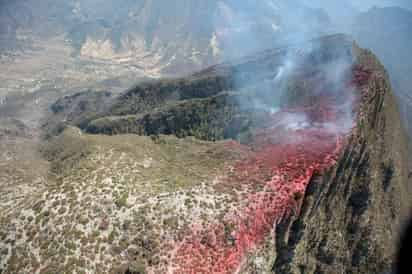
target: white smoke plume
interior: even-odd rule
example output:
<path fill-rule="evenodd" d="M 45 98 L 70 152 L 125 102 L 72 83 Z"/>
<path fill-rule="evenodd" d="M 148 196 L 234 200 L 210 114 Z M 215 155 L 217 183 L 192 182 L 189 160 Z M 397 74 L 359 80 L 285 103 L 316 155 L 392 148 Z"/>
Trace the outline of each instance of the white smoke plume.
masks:
<path fill-rule="evenodd" d="M 289 50 L 281 54 L 274 70 L 270 65 L 265 69 L 260 68 L 255 71 L 250 72 L 255 79 L 239 76 L 235 78 L 236 86 L 247 90 L 254 90 L 255 96 L 249 96 L 245 99 L 239 99 L 239 104 L 246 109 L 255 108 L 273 114 L 281 109 L 281 98 L 287 95 L 289 91 L 288 86 L 297 72 L 306 66 L 316 66 L 318 71 L 325 78 L 320 84 L 307 91 L 313 96 L 318 96 L 327 90 L 341 100 L 334 110 L 340 114 L 337 121 L 320 123 L 309 119 L 304 112 L 295 112 L 281 116 L 283 121 L 278 121 L 274 127 L 280 126 L 288 130 L 297 130 L 310 127 L 322 127 L 337 133 L 347 132 L 352 128 L 354 119 L 353 108 L 354 99 L 351 92 L 343 92 L 351 87 L 346 86 L 353 60 L 348 52 L 336 50 L 328 60 L 320 60 L 327 49 L 323 47 L 322 43 L 312 39 L 329 33 L 333 33 L 334 29 L 326 29 L 324 26 L 331 21 L 324 12 L 313 6 L 307 6 L 301 1 L 292 0 L 292 1 L 240 1 L 222 1 L 218 8 L 218 16 L 216 20 L 216 30 L 227 59 L 231 59 L 249 55 L 260 50 L 278 47 L 282 45 L 292 44 Z M 266 97 L 260 95 L 265 93 Z"/>

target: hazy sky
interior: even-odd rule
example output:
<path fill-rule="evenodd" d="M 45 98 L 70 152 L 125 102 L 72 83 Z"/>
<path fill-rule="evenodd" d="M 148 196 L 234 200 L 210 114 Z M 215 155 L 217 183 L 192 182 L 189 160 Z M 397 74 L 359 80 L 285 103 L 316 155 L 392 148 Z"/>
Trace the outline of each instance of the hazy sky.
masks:
<path fill-rule="evenodd" d="M 411 0 L 364 0 L 360 1 L 350 0 L 351 3 L 355 6 L 362 9 L 365 9 L 375 5 L 383 7 L 384 6 L 398 6 L 407 8 L 411 8 L 412 6 Z"/>
<path fill-rule="evenodd" d="M 320 7 L 330 7 L 334 6 L 337 7 L 348 6 L 352 6 L 352 7 L 360 10 L 364 10 L 374 6 L 382 7 L 389 6 L 398 6 L 408 8 L 412 8 L 412 0 L 303 0 L 306 4 L 319 6 Z"/>

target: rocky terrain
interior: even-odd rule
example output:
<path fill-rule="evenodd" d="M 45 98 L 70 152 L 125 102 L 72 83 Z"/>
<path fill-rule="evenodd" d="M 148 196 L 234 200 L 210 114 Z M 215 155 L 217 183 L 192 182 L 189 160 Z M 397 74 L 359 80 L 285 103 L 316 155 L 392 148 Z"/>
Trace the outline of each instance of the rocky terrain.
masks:
<path fill-rule="evenodd" d="M 408 128 L 411 120 L 408 114 L 410 107 L 409 84 L 408 73 L 410 69 L 408 53 L 411 5 L 403 0 L 379 1 L 376 8 L 368 9 L 374 1 L 343 1 L 267 0 L 256 3 L 225 0 L 207 2 L 181 0 L 169 6 L 158 0 L 123 1 L 91 0 L 58 2 L 49 0 L 34 1 L 30 0 L 1 0 L 0 5 L 0 67 L 1 71 L 0 104 L 11 94 L 19 94 L 52 89 L 67 94 L 72 90 L 76 92 L 88 89 L 107 90 L 120 92 L 143 79 L 186 75 L 214 64 L 259 50 L 277 46 L 285 41 L 306 39 L 326 33 L 345 32 L 353 35 L 362 47 L 373 49 L 389 71 L 395 92 L 400 99 L 401 113 Z M 399 7 L 383 7 L 393 5 Z"/>
<path fill-rule="evenodd" d="M 346 36 L 336 35 L 290 47 L 271 50 L 210 68 L 183 78 L 148 81 L 123 92 L 76 92 L 54 101 L 55 93 L 10 99 L 0 109 L 6 118 L 0 129 L 1 155 L 0 268 L 4 273 L 294 273 L 383 273 L 391 271 L 402 222 L 409 212 L 411 199 L 409 147 L 386 71 L 370 51 L 361 49 Z M 50 105 L 50 110 L 37 117 L 30 117 L 28 106 L 43 109 Z"/>
<path fill-rule="evenodd" d="M 409 133 L 412 133 L 411 118 L 410 116 L 412 103 L 411 92 L 411 82 L 409 74 L 412 68 L 412 63 L 410 59 L 409 49 L 412 44 L 411 38 L 408 34 L 412 24 L 412 14 L 411 10 L 404 9 L 397 7 L 389 7 L 385 8 L 377 8 L 371 9 L 357 16 L 353 23 L 352 30 L 353 36 L 363 46 L 371 49 L 379 56 L 389 73 L 393 88 L 398 98 L 402 116 Z"/>
<path fill-rule="evenodd" d="M 269 47 L 278 42 L 287 34 L 300 30 L 299 25 L 293 24 L 284 18 L 286 11 L 293 8 L 294 13 L 305 19 L 308 28 L 315 29 L 325 25 L 328 20 L 327 16 L 319 10 L 297 6 L 292 0 L 285 3 L 270 0 L 262 1 L 259 5 L 247 3 L 243 4 L 227 0 L 221 1 L 180 0 L 171 4 L 156 0 L 128 1 L 74 0 L 59 2 L 48 0 L 35 1 L 31 0 L 1 0 L 0 5 L 0 67 L 1 71 L 0 104 L 8 94 L 18 94 L 53 88 L 66 93 L 70 90 L 101 89 L 122 91 L 143 79 L 186 75 L 226 59 Z"/>
<path fill-rule="evenodd" d="M 411 188 L 410 181 L 411 175 L 408 160 L 410 153 L 408 149 L 408 140 L 399 117 L 400 115 L 396 100 L 390 86 L 387 73 L 371 52 L 362 50 L 359 54 L 360 62 L 372 73 L 363 89 L 365 95 L 364 102 L 368 102 L 361 107 L 362 118 L 358 119 L 358 127 L 348 140 L 347 145 L 334 168 L 321 175 L 313 177 L 300 212 L 296 216 L 286 219 L 279 227 L 276 234 L 278 256 L 273 269 L 275 273 L 391 273 L 395 257 L 399 232 L 399 227 L 403 225 L 404 220 L 401 216 L 410 216 Z"/>

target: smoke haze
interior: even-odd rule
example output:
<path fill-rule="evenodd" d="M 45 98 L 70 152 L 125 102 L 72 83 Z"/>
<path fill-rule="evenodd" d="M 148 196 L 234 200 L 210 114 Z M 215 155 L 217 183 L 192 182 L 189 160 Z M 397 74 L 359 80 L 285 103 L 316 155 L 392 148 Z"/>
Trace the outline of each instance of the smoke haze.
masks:
<path fill-rule="evenodd" d="M 409 27 L 401 30 L 395 26 L 392 30 L 380 27 L 375 35 L 370 29 L 363 29 L 365 23 L 360 20 L 373 7 L 383 7 L 396 6 L 407 9 L 412 9 L 411 1 L 403 0 L 347 1 L 329 0 L 270 0 L 258 1 L 212 0 L 207 2 L 199 0 L 179 0 L 168 2 L 157 0 L 120 0 L 88 0 L 59 2 L 48 0 L 35 1 L 31 0 L 20 0 L 14 1 L 0 0 L 0 49 L 20 48 L 20 31 L 30 29 L 42 39 L 53 34 L 65 33 L 65 39 L 69 41 L 77 54 L 91 58 L 113 59 L 118 62 L 127 58 L 137 67 L 142 67 L 152 75 L 183 74 L 209 66 L 209 65 L 250 55 L 257 51 L 279 47 L 284 45 L 301 43 L 323 35 L 339 33 L 353 34 L 362 47 L 370 47 L 381 58 L 391 74 L 396 88 L 406 94 L 407 82 L 397 79 L 400 74 L 404 74 L 408 69 L 396 69 L 403 63 L 410 63 L 408 54 L 403 54 L 410 48 L 407 40 Z M 281 91 L 289 71 L 300 61 L 288 53 L 279 68 L 278 75 L 273 75 L 273 83 L 267 82 L 264 88 L 270 89 L 275 84 Z M 390 26 L 399 19 L 394 15 L 382 24 Z M 381 39 L 387 33 L 394 33 L 398 35 L 389 39 Z M 406 9 L 402 18 L 412 17 Z M 378 14 L 375 20 L 382 22 L 382 16 Z M 269 109 L 275 110 L 278 104 L 274 103 Z M 397 48 L 392 48 L 396 41 Z"/>

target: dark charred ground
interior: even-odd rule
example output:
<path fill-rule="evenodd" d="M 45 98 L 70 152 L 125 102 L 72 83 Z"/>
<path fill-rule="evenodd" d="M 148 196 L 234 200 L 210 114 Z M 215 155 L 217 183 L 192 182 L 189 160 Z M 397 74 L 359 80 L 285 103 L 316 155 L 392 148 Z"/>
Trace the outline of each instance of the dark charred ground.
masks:
<path fill-rule="evenodd" d="M 338 35 L 324 38 L 318 41 L 319 49 L 305 60 L 309 65 L 286 84 L 285 93 L 274 96 L 271 92 L 273 87 L 265 80 L 274 78 L 289 49 L 276 49 L 231 63 L 220 65 L 180 79 L 167 79 L 143 83 L 120 94 L 88 91 L 62 97 L 53 103 L 40 130 L 34 130 L 40 137 L 30 150 L 37 152 L 40 145 L 44 166 L 36 170 L 52 171 L 39 174 L 37 191 L 48 188 L 43 185 L 52 185 L 52 191 L 59 188 L 59 176 L 63 187 L 81 191 L 88 186 L 73 185 L 95 168 L 87 161 L 97 147 L 110 150 L 119 146 L 119 142 L 128 143 L 121 151 L 136 150 L 136 158 L 148 148 L 160 154 L 171 153 L 182 166 L 164 167 L 167 172 L 143 175 L 150 179 L 154 176 L 175 176 L 188 165 L 199 176 L 206 176 L 228 158 L 236 158 L 235 154 L 221 151 L 219 140 L 236 139 L 247 144 L 252 131 L 265 125 L 265 118 L 271 109 L 305 100 L 307 84 L 301 75 L 310 75 L 314 68 L 338 56 L 355 57 L 357 63 L 373 74 L 365 87 L 366 97 L 362 99 L 362 117 L 358 121 L 358 128 L 351 138 L 335 168 L 322 175 L 314 177 L 299 214 L 284 221 L 277 230 L 276 243 L 271 249 L 276 254 L 269 263 L 274 273 L 384 273 L 391 270 L 402 223 L 410 210 L 411 192 L 408 156 L 409 146 L 401 123 L 397 104 L 393 96 L 386 71 L 373 54 L 354 45 L 349 37 Z M 38 193 L 38 201 L 32 197 L 32 205 L 36 205 L 40 227 L 37 235 L 34 225 L 28 234 L 42 243 L 46 250 L 41 252 L 48 271 L 62 271 L 68 268 L 84 270 L 84 263 L 74 260 L 71 265 L 59 265 L 53 256 L 52 241 L 62 236 L 69 251 L 60 255 L 70 257 L 78 239 L 71 239 L 78 234 L 54 232 L 45 236 L 47 224 L 55 222 L 51 204 L 59 203 L 58 199 L 47 201 Z M 29 217 L 13 211 L 13 198 L 1 218 L 1 235 L 4 246 L 11 244 L 11 259 L 3 267 L 8 271 L 26 269 L 34 262 L 18 261 L 25 253 L 12 244 L 12 228 L 6 224 L 14 217 L 29 227 Z M 25 138 L 28 127 L 10 118 L 5 125 L 7 134 Z M 114 272 L 139 273 L 141 257 L 125 265 L 110 270 Z M 201 164 L 203 171 L 195 164 L 199 159 L 191 150 L 211 156 L 208 146 L 212 147 L 212 156 L 207 164 Z M 245 269 L 245 273 L 263 273 L 252 261 Z M 116 206 L 128 208 L 126 199 L 120 193 L 116 200 Z M 94 270 L 107 269 L 108 263 L 96 261 Z M 125 169 L 130 174 L 130 167 L 119 163 L 115 172 Z M 26 188 L 18 202 L 22 205 L 29 192 Z M 159 185 L 160 189 L 175 189 L 179 184 L 171 185 Z M 77 213 L 67 196 L 69 203 L 65 211 Z M 262 108 L 262 104 L 272 100 L 279 103 Z M 84 215 L 70 221 L 83 223 Z M 175 152 L 174 145 L 185 147 L 183 151 Z M 71 168 L 78 163 L 82 166 L 78 170 Z M 179 178 L 180 185 L 188 183 Z M 73 179 L 68 184 L 64 178 Z M 43 215 L 51 210 L 53 215 Z M 143 166 L 150 165 L 144 161 Z"/>

